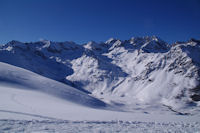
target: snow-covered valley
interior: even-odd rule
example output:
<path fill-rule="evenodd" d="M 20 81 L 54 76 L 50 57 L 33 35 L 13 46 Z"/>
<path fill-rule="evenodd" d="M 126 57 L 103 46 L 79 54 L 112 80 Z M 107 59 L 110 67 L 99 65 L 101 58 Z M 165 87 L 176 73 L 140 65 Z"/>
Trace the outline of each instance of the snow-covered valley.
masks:
<path fill-rule="evenodd" d="M 32 43 L 24 43 L 16 41 L 12 41 L 0 47 L 0 131 L 5 132 L 80 132 L 148 132 L 196 132 L 200 130 L 200 97 L 200 91 L 199 87 L 200 83 L 200 42 L 194 39 L 187 42 L 177 43 L 173 45 L 169 45 L 155 36 L 151 37 L 135 38 L 123 41 L 115 39 L 110 39 L 104 43 L 89 42 L 83 45 L 79 45 L 72 42 L 59 42 L 43 41 Z"/>

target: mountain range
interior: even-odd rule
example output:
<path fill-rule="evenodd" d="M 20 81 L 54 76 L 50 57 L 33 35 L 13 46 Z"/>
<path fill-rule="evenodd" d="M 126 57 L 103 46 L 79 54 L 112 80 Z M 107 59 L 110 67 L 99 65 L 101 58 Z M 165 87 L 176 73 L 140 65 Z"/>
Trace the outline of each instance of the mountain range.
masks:
<path fill-rule="evenodd" d="M 158 37 L 154 36 L 146 37 L 134 37 L 128 40 L 121 40 L 112 38 L 104 42 L 97 43 L 93 41 L 80 45 L 73 42 L 56 42 L 45 40 L 34 42 L 26 42 L 12 41 L 0 46 L 0 62 L 6 63 L 17 67 L 25 69 L 60 83 L 65 84 L 74 88 L 79 92 L 83 93 L 93 100 L 102 105 L 111 105 L 120 109 L 120 110 L 135 111 L 139 108 L 145 112 L 156 110 L 157 105 L 162 111 L 164 107 L 167 108 L 173 112 L 180 114 L 192 114 L 199 113 L 200 102 L 200 40 L 192 39 L 186 42 L 177 42 L 173 44 L 168 44 Z M 0 75 L 0 81 L 9 80 L 9 76 L 6 78 Z M 91 106 L 96 106 L 92 104 Z"/>

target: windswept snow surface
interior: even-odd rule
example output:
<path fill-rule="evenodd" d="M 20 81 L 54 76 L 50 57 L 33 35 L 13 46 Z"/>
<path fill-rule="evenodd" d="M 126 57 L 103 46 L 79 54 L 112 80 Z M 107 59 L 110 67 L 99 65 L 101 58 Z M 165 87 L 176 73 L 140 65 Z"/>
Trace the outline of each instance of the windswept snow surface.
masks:
<path fill-rule="evenodd" d="M 20 133 L 18 132 L 35 133 L 64 133 L 62 132 L 69 133 L 77 133 L 81 132 L 86 133 L 103 133 L 117 133 L 115 132 L 136 133 L 173 133 L 171 132 L 180 133 L 199 133 L 200 128 L 200 124 L 197 122 L 187 123 L 179 122 L 175 123 L 175 122 L 171 123 L 167 122 L 163 123 L 157 122 L 148 122 L 126 121 L 53 121 L 45 120 L 41 121 L 35 120 L 32 121 L 28 120 L 0 120 L 0 129 L 4 132 L 15 132 Z"/>

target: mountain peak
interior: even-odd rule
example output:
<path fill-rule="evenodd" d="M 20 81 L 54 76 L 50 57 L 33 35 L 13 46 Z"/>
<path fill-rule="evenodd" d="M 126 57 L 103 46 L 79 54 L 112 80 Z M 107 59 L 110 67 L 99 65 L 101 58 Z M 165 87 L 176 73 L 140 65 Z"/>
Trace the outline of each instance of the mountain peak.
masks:
<path fill-rule="evenodd" d="M 192 38 L 188 41 L 191 42 L 193 42 L 200 43 L 200 40 L 194 39 L 196 38 Z"/>
<path fill-rule="evenodd" d="M 86 45 L 98 44 L 95 42 L 95 41 L 89 41 Z"/>
<path fill-rule="evenodd" d="M 109 44 L 112 43 L 118 39 L 113 38 L 109 38 L 105 43 L 105 44 Z"/>
<path fill-rule="evenodd" d="M 8 44 L 14 45 L 17 44 L 21 44 L 22 42 L 15 40 L 13 40 L 7 43 Z"/>
<path fill-rule="evenodd" d="M 52 42 L 47 40 L 43 40 L 39 42 L 41 42 L 44 43 L 43 48 L 47 48 L 50 47 L 51 43 Z"/>

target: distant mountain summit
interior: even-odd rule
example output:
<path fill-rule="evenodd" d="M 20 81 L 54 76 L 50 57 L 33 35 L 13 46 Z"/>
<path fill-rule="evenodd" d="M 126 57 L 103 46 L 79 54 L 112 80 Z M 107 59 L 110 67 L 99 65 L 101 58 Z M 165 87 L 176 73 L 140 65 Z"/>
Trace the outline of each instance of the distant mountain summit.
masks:
<path fill-rule="evenodd" d="M 175 44 L 169 45 L 161 39 L 155 36 L 151 37 L 134 37 L 128 40 L 121 40 L 112 38 L 103 43 L 99 43 L 91 41 L 86 44 L 80 45 L 73 42 L 54 42 L 46 40 L 39 41 L 37 42 L 25 43 L 17 41 L 12 41 L 0 47 L 0 61 L 20 67 L 34 72 L 49 78 L 65 83 L 88 93 L 107 102 L 113 102 L 120 104 L 132 105 L 142 103 L 148 105 L 157 104 L 166 106 L 173 110 L 178 110 L 183 109 L 183 111 L 188 109 L 188 107 L 200 107 L 200 41 L 193 39 L 187 42 L 176 42 Z"/>

